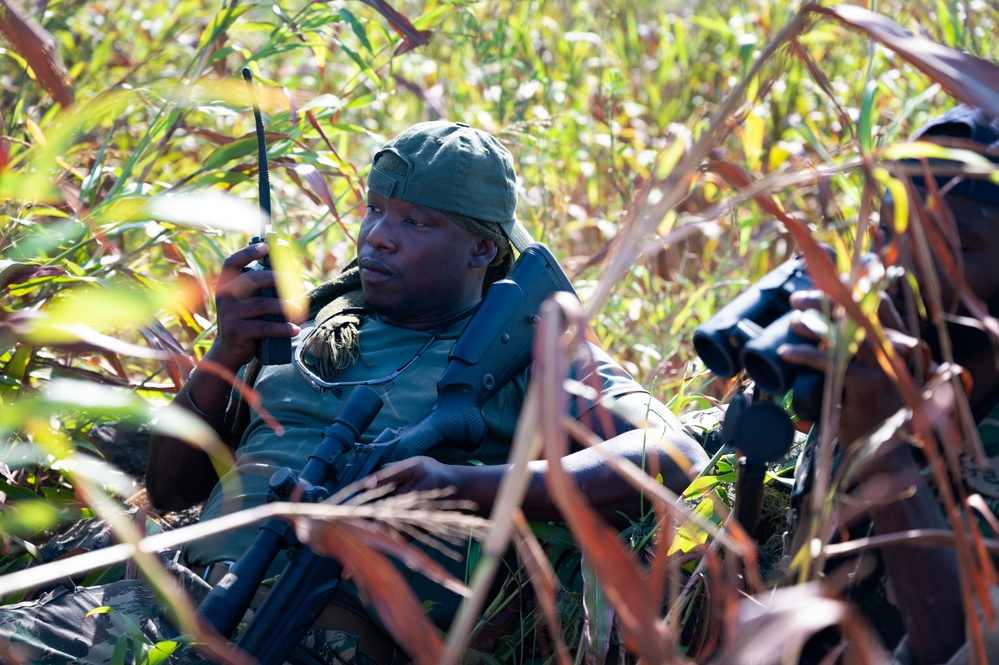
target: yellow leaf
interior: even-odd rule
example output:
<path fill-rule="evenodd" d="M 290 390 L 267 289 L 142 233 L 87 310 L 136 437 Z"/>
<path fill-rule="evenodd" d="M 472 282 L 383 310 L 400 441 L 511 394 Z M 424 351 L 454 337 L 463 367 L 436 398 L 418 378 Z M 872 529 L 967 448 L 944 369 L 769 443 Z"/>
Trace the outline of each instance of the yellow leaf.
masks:
<path fill-rule="evenodd" d="M 29 117 L 25 117 L 24 120 L 26 126 L 36 142 L 43 146 L 48 144 L 40 127 Z"/>
<path fill-rule="evenodd" d="M 749 113 L 745 121 L 743 129 L 743 149 L 747 168 L 754 173 L 759 171 L 761 158 L 763 141 L 765 130 L 765 119 L 760 115 L 754 111 Z"/>
<path fill-rule="evenodd" d="M 112 607 L 108 606 L 101 606 L 91 610 L 85 614 L 83 618 L 85 619 L 95 615 L 114 613 L 115 611 Z"/>

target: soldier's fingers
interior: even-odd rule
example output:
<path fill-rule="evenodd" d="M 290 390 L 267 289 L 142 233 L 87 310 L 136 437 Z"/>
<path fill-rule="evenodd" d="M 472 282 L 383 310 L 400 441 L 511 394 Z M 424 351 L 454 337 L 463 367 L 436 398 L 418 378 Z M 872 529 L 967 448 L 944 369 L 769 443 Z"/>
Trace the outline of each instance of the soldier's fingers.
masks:
<path fill-rule="evenodd" d="M 821 372 L 825 372 L 831 368 L 831 364 L 827 354 L 813 345 L 807 344 L 782 344 L 777 351 L 780 358 L 786 362 L 807 367 Z"/>
<path fill-rule="evenodd" d="M 278 338 L 292 338 L 300 332 L 300 328 L 294 324 L 281 321 L 270 321 L 259 318 L 249 318 L 235 322 L 229 327 L 228 336 L 249 339 Z"/>
<path fill-rule="evenodd" d="M 255 243 L 239 250 L 228 256 L 223 262 L 219 277 L 218 288 L 222 288 L 226 284 L 237 278 L 242 273 L 244 268 L 254 261 L 266 256 L 268 252 L 268 246 L 264 243 Z"/>
<path fill-rule="evenodd" d="M 828 298 L 823 291 L 816 289 L 807 289 L 792 293 L 789 298 L 789 303 L 794 309 L 803 310 L 815 309 L 821 311 L 828 310 L 830 306 Z"/>
<path fill-rule="evenodd" d="M 219 285 L 219 294 L 239 300 L 250 298 L 263 289 L 274 289 L 276 284 L 273 270 L 247 270 L 224 285 Z"/>
<path fill-rule="evenodd" d="M 275 297 L 257 295 L 237 300 L 230 300 L 219 311 L 220 316 L 224 315 L 227 320 L 246 320 L 259 318 L 268 315 L 283 315 L 282 301 Z"/>
<path fill-rule="evenodd" d="M 807 309 L 801 311 L 797 311 L 792 314 L 790 322 L 790 332 L 804 340 L 818 343 L 828 339 L 831 332 L 830 323 L 817 309 Z"/>

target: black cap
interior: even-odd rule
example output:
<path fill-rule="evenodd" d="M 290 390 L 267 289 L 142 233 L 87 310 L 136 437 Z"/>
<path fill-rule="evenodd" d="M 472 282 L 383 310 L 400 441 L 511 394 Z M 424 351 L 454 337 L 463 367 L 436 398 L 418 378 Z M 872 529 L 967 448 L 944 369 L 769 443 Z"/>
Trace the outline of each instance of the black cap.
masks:
<path fill-rule="evenodd" d="M 977 108 L 961 105 L 932 120 L 916 132 L 911 140 L 930 140 L 934 137 L 948 137 L 967 140 L 979 144 L 985 149 L 993 148 L 999 150 L 999 119 Z M 999 185 L 985 178 L 964 176 L 961 181 L 948 191 L 948 195 L 961 196 L 999 207 Z M 937 185 L 940 189 L 954 178 L 953 174 L 936 175 Z M 925 178 L 921 175 L 914 175 L 912 179 L 916 186 L 925 186 Z M 999 152 L 982 155 L 999 165 Z M 954 163 L 949 160 L 929 159 L 929 165 Z"/>

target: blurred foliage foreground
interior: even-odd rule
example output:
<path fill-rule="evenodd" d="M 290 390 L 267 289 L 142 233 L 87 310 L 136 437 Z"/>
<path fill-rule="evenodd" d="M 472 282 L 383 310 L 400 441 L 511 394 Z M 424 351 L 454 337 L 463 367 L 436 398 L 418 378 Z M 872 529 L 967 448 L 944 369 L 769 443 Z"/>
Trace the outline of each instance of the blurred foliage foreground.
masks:
<path fill-rule="evenodd" d="M 290 244 L 281 290 L 291 299 L 349 262 L 363 206 L 367 160 L 382 141 L 415 121 L 440 117 L 466 121 L 498 135 L 512 149 L 521 179 L 520 219 L 562 259 L 585 305 L 563 313 L 578 330 L 588 325 L 629 370 L 682 415 L 723 403 L 738 383 L 713 380 L 690 350 L 690 332 L 714 311 L 794 252 L 819 260 L 818 240 L 839 251 L 839 265 L 824 261 L 817 281 L 847 300 L 855 324 L 837 331 L 844 355 L 861 331 L 876 334 L 868 292 L 877 281 L 857 269 L 883 190 L 906 198 L 891 159 L 929 154 L 901 141 L 926 118 L 960 100 L 999 110 L 999 85 L 988 62 L 999 54 L 996 10 L 983 1 L 883 2 L 868 10 L 760 0 L 692 4 L 671 11 L 661 3 L 411 1 L 392 8 L 380 0 L 317 3 L 85 2 L 0 2 L 0 282 L 4 297 L 0 323 L 0 534 L 0 595 L 9 603 L 68 575 L 92 584 L 113 561 L 136 563 L 194 633 L 189 606 L 177 598 L 150 552 L 197 536 L 197 526 L 149 536 L 115 509 L 140 489 L 144 431 L 113 458 L 96 433 L 113 423 L 110 437 L 152 424 L 207 448 L 219 445 L 207 428 L 165 405 L 214 336 L 212 286 L 223 257 L 257 233 L 255 143 L 241 67 L 254 70 L 265 115 L 277 230 Z M 431 636 L 419 663 L 455 662 L 469 634 L 484 630 L 477 618 L 517 606 L 530 583 L 538 610 L 477 657 L 487 662 L 601 660 L 613 644 L 650 662 L 768 660 L 820 625 L 842 623 L 870 663 L 883 658 L 843 606 L 807 584 L 755 616 L 735 611 L 740 596 L 767 588 L 757 566 L 779 555 L 780 524 L 756 539 L 728 518 L 736 456 L 725 449 L 681 501 L 654 482 L 644 482 L 649 517 L 619 536 L 599 523 L 572 488 L 554 482 L 552 492 L 572 516 L 566 526 L 524 524 L 514 483 L 506 489 L 470 580 L 470 603 L 447 636 Z M 119 546 L 41 566 L 41 545 L 72 522 L 96 513 L 108 518 Z M 562 387 L 543 370 L 513 455 L 529 455 L 537 435 L 554 457 L 565 427 L 540 405 Z M 485 591 L 511 538 L 529 574 L 483 609 Z M 819 536 L 794 559 L 797 581 L 814 579 L 826 542 Z M 767 476 L 778 523 L 792 464 L 786 463 Z M 173 648 L 122 635 L 145 662 L 162 662 Z M 351 513 L 299 515 L 279 504 L 266 508 L 321 529 Z M 550 354 L 563 353 L 557 333 L 544 341 Z M 404 625 L 392 631 L 406 645 Z"/>

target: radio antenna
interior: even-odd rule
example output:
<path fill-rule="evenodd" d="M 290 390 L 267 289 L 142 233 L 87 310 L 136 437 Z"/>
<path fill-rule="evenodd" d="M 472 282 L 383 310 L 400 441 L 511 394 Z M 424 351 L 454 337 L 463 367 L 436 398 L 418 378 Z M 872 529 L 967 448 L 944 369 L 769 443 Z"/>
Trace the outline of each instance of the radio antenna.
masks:
<path fill-rule="evenodd" d="M 261 211 L 261 234 L 251 240 L 251 244 L 267 242 L 272 251 L 278 242 L 272 231 L 271 202 L 265 131 L 250 69 L 245 66 L 242 70 L 242 75 L 248 86 L 254 116 L 258 150 L 258 189 L 259 207 Z M 291 342 L 290 338 L 266 337 L 258 340 L 256 356 L 263 365 L 286 364 L 291 362 Z M 260 257 L 254 270 L 271 270 L 270 255 Z M 278 297 L 276 288 L 269 287 L 258 290 L 260 297 Z M 267 314 L 261 317 L 265 320 L 281 323 L 287 322 L 282 314 Z"/>
<path fill-rule="evenodd" d="M 263 240 L 270 230 L 271 216 L 271 207 L 269 177 L 266 142 L 266 136 L 260 109 L 256 95 L 252 77 L 252 73 L 249 67 L 242 67 L 242 77 L 246 81 L 250 96 L 254 117 L 258 151 L 258 192 L 259 206 L 263 214 L 262 227 L 259 237 Z"/>

